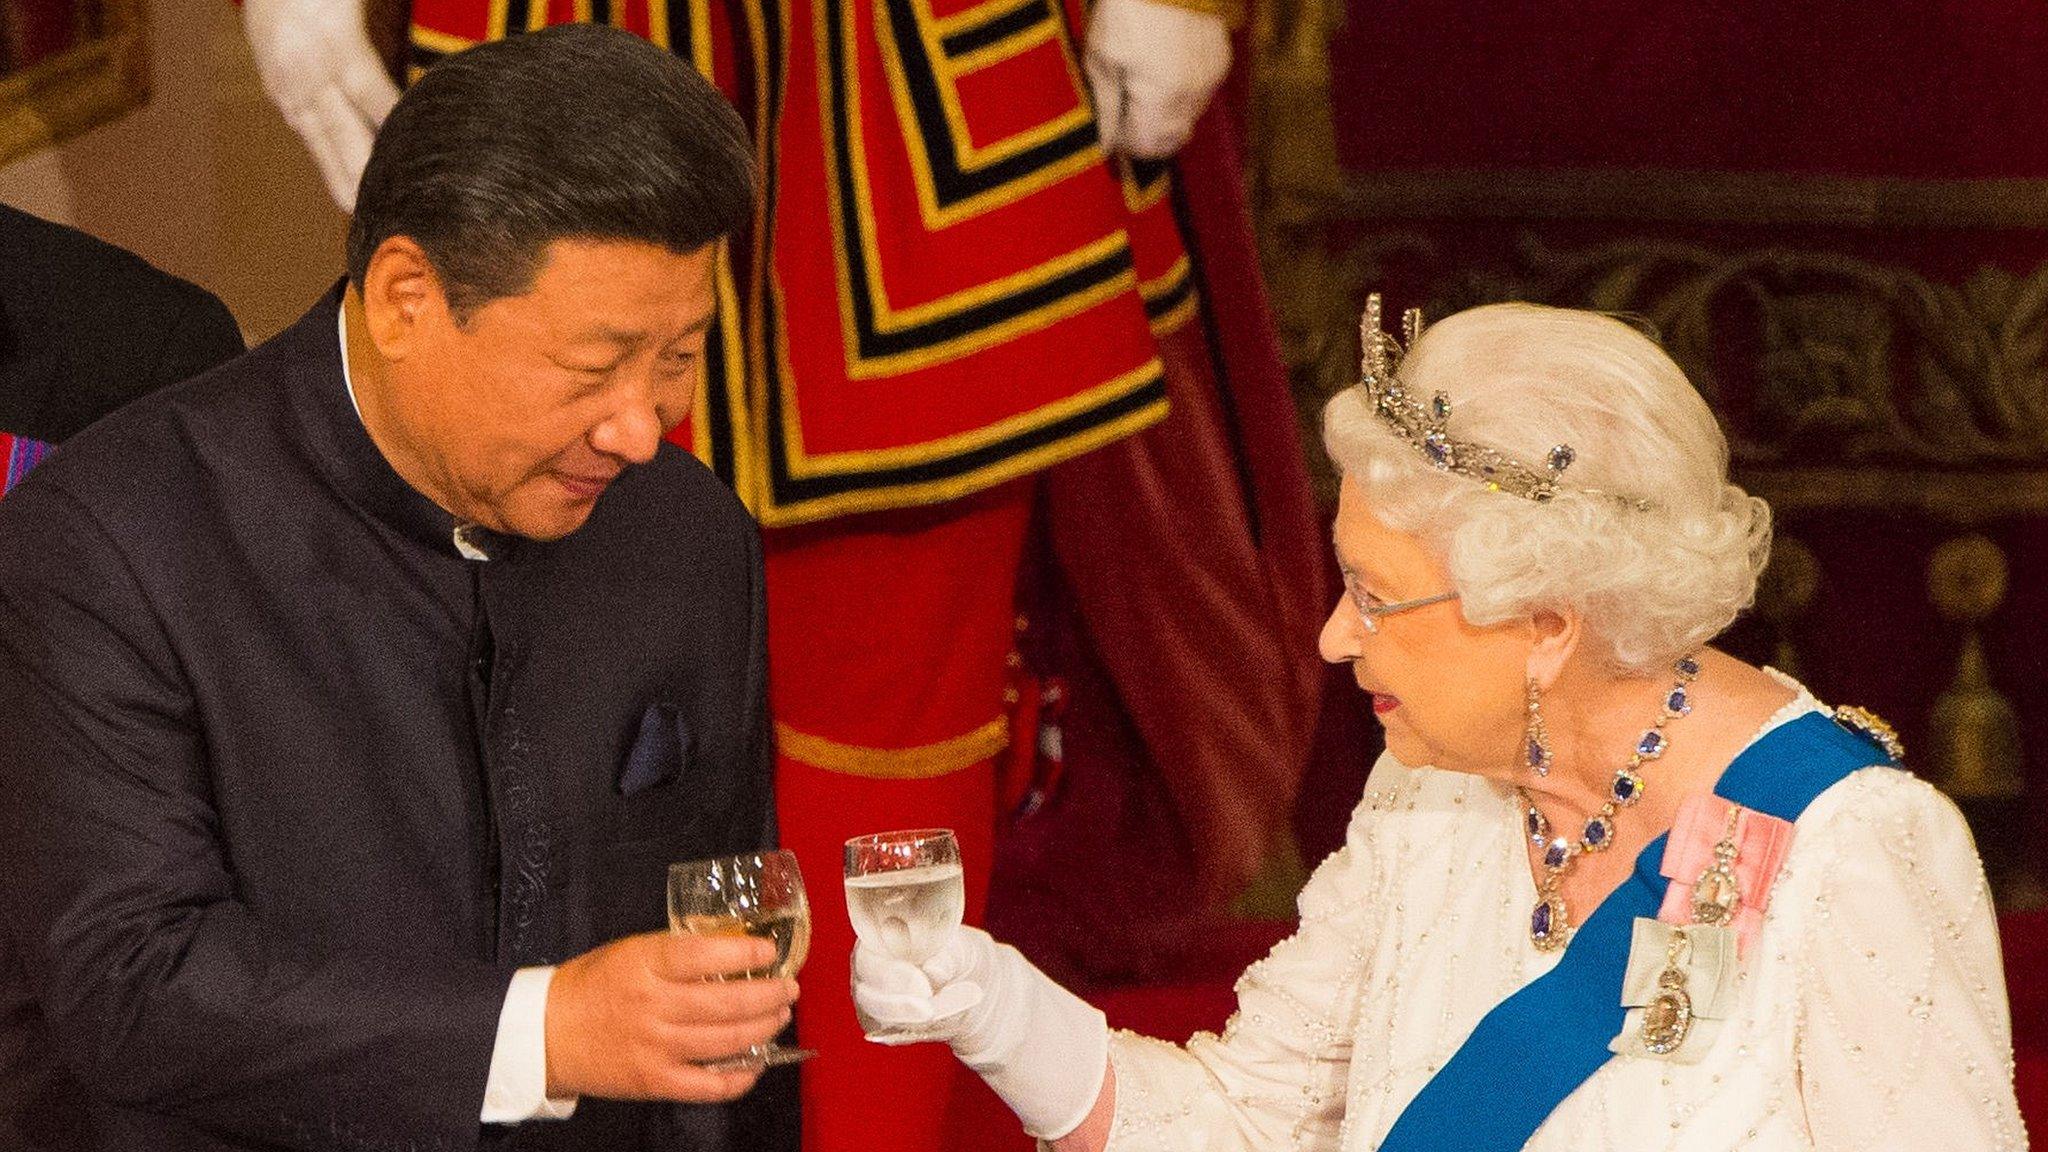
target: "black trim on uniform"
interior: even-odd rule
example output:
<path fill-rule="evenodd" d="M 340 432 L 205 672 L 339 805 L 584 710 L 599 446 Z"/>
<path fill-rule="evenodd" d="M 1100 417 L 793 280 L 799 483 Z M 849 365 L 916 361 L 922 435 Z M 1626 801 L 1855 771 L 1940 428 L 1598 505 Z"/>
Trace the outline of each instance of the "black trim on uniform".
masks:
<path fill-rule="evenodd" d="M 1043 24 L 1053 17 L 1043 0 L 1026 0 L 1020 6 L 978 25 L 941 38 L 940 47 L 949 58 L 958 58 Z"/>

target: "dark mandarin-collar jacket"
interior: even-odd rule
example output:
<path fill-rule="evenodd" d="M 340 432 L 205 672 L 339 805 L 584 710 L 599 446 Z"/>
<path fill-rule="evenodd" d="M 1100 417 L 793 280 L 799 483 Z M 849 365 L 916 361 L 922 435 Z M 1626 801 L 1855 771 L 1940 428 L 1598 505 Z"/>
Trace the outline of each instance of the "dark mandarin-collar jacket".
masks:
<path fill-rule="evenodd" d="M 794 1149 L 794 1081 L 777 1075 L 735 1106 L 696 1107 L 584 1101 L 573 1119 L 499 1127 L 477 1121 L 500 1009 L 514 968 L 561 961 L 619 935 L 662 928 L 667 863 L 761 846 L 773 835 L 758 534 L 733 495 L 693 459 L 673 448 L 618 479 L 581 530 L 554 544 L 485 537 L 488 562 L 462 558 L 450 517 L 398 478 L 366 435 L 345 392 L 336 327 L 337 290 L 278 338 L 222 368 L 133 404 L 64 445 L 0 504 L 0 1145 L 148 1149 Z"/>

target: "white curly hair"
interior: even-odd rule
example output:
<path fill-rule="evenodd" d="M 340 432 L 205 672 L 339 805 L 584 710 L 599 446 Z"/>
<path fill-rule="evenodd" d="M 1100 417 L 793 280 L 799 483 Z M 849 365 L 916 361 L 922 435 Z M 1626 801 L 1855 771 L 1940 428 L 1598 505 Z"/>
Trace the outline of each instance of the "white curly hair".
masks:
<path fill-rule="evenodd" d="M 1344 389 L 1325 408 L 1325 448 L 1344 474 L 1362 485 L 1376 515 L 1389 526 L 1423 539 L 1445 563 L 1467 620 L 1481 627 L 1568 605 L 1580 613 L 1595 651 L 1618 673 L 1651 674 L 1722 632 L 1751 604 L 1770 548 L 1771 516 L 1768 504 L 1727 481 L 1728 445 L 1709 409 L 1680 369 L 1655 342 L 1619 320 L 1601 314 L 1527 304 L 1499 304 L 1464 310 L 1427 328 L 1398 371 L 1411 396 L 1444 392 L 1453 404 L 1446 432 L 1453 439 L 1485 444 L 1539 470 L 1554 445 L 1569 444 L 1576 456 L 1548 503 L 1490 490 L 1468 477 L 1439 471 L 1377 418 L 1358 387 Z M 1647 511 L 1618 496 L 1649 502 Z"/>

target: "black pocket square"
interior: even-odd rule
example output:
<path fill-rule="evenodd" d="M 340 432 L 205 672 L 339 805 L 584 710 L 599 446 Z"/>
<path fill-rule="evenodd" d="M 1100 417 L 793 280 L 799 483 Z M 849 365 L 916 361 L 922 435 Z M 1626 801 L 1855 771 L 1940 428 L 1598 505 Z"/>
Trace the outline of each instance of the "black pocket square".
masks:
<path fill-rule="evenodd" d="M 618 792 L 627 797 L 677 777 L 688 756 L 691 742 L 690 734 L 677 708 L 670 704 L 653 704 L 646 709 L 618 780 Z"/>

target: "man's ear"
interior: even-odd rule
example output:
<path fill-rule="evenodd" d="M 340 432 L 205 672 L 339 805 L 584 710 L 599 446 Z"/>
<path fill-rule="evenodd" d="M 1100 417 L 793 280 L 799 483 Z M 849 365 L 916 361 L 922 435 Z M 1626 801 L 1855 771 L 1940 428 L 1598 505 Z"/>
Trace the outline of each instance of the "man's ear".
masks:
<path fill-rule="evenodd" d="M 423 249 L 410 237 L 396 236 L 386 239 L 371 257 L 361 289 L 369 337 L 385 361 L 400 362 L 416 351 L 424 334 L 452 322 L 443 284 Z"/>

